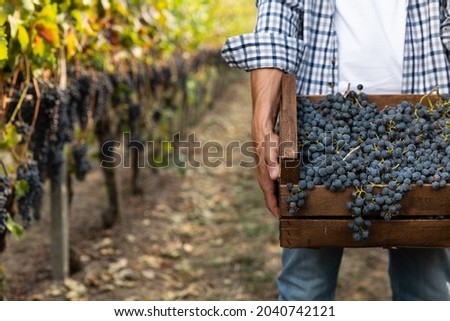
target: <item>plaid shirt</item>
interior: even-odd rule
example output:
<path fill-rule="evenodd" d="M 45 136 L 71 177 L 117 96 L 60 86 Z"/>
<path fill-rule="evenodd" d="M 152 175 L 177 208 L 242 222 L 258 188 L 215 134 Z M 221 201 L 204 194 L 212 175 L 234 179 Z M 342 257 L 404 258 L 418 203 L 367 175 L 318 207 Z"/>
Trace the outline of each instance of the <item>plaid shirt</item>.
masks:
<path fill-rule="evenodd" d="M 222 57 L 233 67 L 249 70 L 261 68 L 276 68 L 297 75 L 297 93 L 307 95 L 334 93 L 338 91 L 338 65 L 337 38 L 334 22 L 335 4 L 333 0 L 316 1 L 312 0 L 257 0 L 258 18 L 255 32 L 228 38 L 222 50 Z M 450 63 L 448 57 L 450 46 L 450 1 L 428 0 L 409 0 L 407 15 L 402 87 L 402 93 L 424 94 L 439 86 L 441 93 L 450 92 Z"/>

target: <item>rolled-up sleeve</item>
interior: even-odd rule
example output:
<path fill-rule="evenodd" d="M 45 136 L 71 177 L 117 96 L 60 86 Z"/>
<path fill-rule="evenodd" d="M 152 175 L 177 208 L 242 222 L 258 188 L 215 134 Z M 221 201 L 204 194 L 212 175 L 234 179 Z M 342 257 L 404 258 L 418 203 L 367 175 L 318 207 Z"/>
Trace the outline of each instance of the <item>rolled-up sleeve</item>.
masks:
<path fill-rule="evenodd" d="M 255 32 L 228 38 L 222 50 L 222 55 L 226 62 L 232 67 L 243 69 L 247 71 L 262 68 L 275 68 L 280 69 L 286 72 L 296 74 L 298 69 L 303 45 L 302 36 L 302 21 L 303 1 L 281 1 L 262 0 L 257 2 L 258 16 Z"/>

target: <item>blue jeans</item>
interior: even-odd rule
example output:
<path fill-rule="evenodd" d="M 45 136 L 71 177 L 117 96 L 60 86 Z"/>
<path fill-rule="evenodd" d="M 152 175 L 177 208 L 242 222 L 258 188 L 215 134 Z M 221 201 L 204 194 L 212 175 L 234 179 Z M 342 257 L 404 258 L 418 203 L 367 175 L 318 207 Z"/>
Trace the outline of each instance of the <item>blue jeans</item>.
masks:
<path fill-rule="evenodd" d="M 435 301 L 450 300 L 450 249 L 398 249 L 389 251 L 389 273 L 393 297 L 392 300 L 404 300 L 408 301 L 419 300 L 431 300 Z M 331 301 L 335 299 L 335 292 L 340 264 L 343 252 L 342 248 L 325 248 L 323 249 L 283 249 L 282 259 L 283 269 L 277 280 L 279 292 L 279 300 Z"/>

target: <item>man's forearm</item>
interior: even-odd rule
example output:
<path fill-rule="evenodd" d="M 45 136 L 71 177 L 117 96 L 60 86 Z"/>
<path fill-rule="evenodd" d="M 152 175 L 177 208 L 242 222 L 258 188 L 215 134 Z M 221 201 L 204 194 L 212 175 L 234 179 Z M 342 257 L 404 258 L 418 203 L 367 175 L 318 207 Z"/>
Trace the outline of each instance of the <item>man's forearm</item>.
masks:
<path fill-rule="evenodd" d="M 263 141 L 264 136 L 272 132 L 274 127 L 279 108 L 280 91 L 283 72 L 277 69 L 259 69 L 251 71 L 251 87 L 253 103 L 253 113 L 252 130 L 253 138 L 257 141 Z"/>
<path fill-rule="evenodd" d="M 276 192 L 276 185 L 275 181 L 279 178 L 280 172 L 278 161 L 278 150 L 279 138 L 273 131 L 279 108 L 282 71 L 275 69 L 258 69 L 251 72 L 251 84 L 253 103 L 252 135 L 256 145 L 256 150 L 259 157 L 257 169 L 257 175 L 258 181 L 263 191 L 267 207 L 277 219 L 279 216 L 279 210 Z"/>

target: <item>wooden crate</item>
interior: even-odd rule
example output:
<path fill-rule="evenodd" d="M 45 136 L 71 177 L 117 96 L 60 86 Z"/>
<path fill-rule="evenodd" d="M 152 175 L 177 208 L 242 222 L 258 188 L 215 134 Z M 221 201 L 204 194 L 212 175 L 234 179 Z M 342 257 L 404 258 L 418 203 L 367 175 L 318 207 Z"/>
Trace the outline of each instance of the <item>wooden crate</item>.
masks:
<path fill-rule="evenodd" d="M 450 191 L 448 187 L 437 190 L 432 189 L 430 185 L 415 187 L 405 195 L 401 202 L 402 208 L 399 216 L 394 218 L 390 221 L 385 221 L 378 215 L 373 216 L 369 239 L 363 242 L 357 242 L 352 239 L 351 232 L 346 225 L 353 220 L 350 212 L 346 208 L 346 203 L 351 200 L 352 188 L 342 192 L 333 192 L 320 185 L 310 192 L 309 190 L 305 206 L 301 208 L 295 216 L 289 215 L 285 200 L 289 193 L 285 184 L 299 182 L 300 161 L 296 158 L 297 152 L 297 101 L 295 81 L 295 77 L 291 75 L 284 75 L 282 81 L 280 116 L 280 155 L 281 173 L 279 191 L 279 201 L 281 213 L 280 222 L 280 246 L 288 248 L 350 247 L 450 247 Z M 393 106 L 404 100 L 413 102 L 418 100 L 423 96 L 417 95 L 374 95 L 369 97 L 370 101 L 376 102 L 379 109 L 388 105 Z M 444 215 L 443 219 L 437 218 Z"/>

